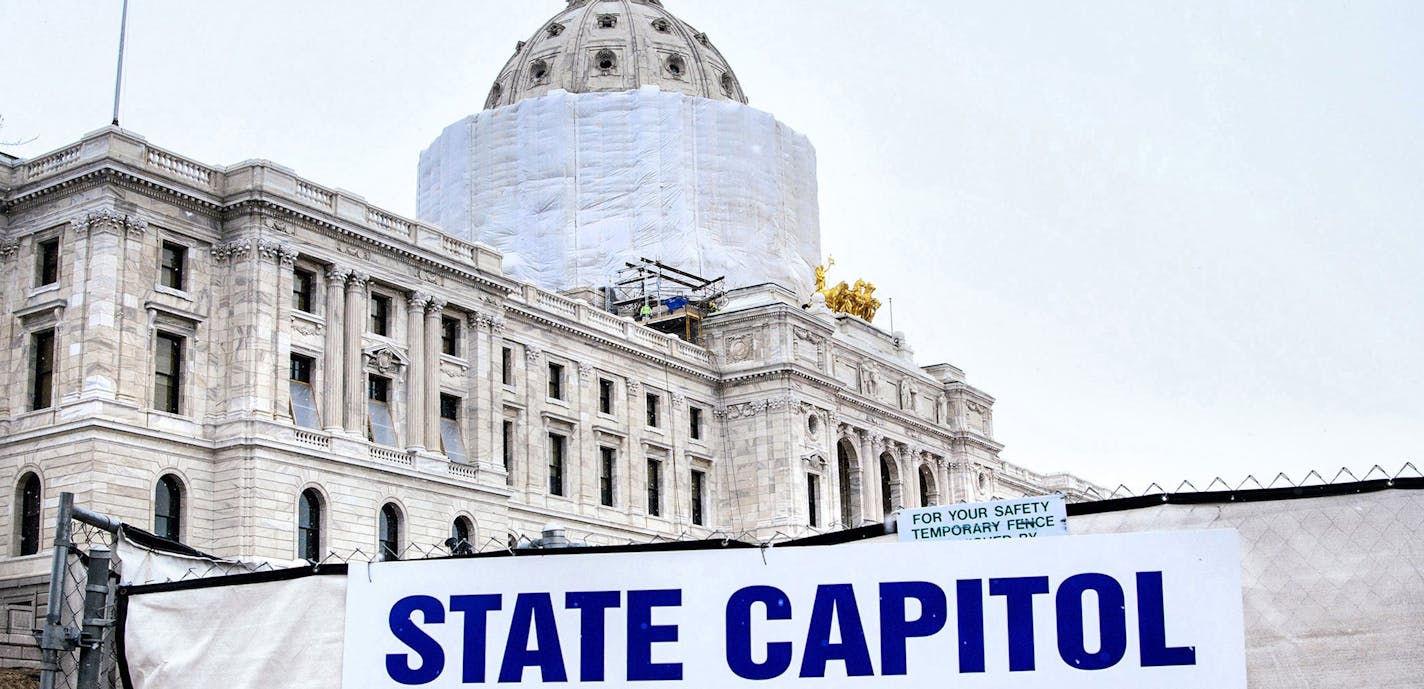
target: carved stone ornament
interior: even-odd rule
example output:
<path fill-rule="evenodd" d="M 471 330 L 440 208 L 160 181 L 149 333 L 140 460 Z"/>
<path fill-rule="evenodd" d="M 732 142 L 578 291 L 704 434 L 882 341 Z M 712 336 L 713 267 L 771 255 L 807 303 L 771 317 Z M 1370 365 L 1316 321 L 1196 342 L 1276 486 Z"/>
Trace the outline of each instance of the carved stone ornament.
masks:
<path fill-rule="evenodd" d="M 8 259 L 15 254 L 18 249 L 19 243 L 15 240 L 8 240 L 0 243 L 0 259 Z"/>
<path fill-rule="evenodd" d="M 685 405 L 686 401 L 685 395 L 679 392 L 674 392 L 672 395 L 672 400 L 674 407 L 681 409 Z"/>
<path fill-rule="evenodd" d="M 590 363 L 579 363 L 577 369 L 580 379 L 587 381 L 592 379 L 594 368 Z"/>
<path fill-rule="evenodd" d="M 859 372 L 860 392 L 865 395 L 870 396 L 874 396 L 879 382 L 879 377 L 878 368 L 874 362 L 867 361 L 861 364 Z"/>
<path fill-rule="evenodd" d="M 740 334 L 731 336 L 727 338 L 727 362 L 735 362 L 745 361 L 752 358 L 754 350 L 753 337 L 751 334 Z"/>
<path fill-rule="evenodd" d="M 147 221 L 141 218 L 120 213 L 112 208 L 105 208 L 87 212 L 83 215 L 70 220 L 71 227 L 75 233 L 81 235 L 93 231 L 105 231 L 117 233 L 125 229 L 129 234 L 142 235 L 146 230 L 148 225 Z"/>
<path fill-rule="evenodd" d="M 299 334 L 307 336 L 312 336 L 322 334 L 325 329 L 323 324 L 317 323 L 312 323 L 303 319 L 292 317 L 293 331 Z"/>
<path fill-rule="evenodd" d="M 260 257 L 267 260 L 278 261 L 288 264 L 296 258 L 296 251 L 290 247 L 289 243 L 263 237 L 257 240 L 257 249 Z"/>
<path fill-rule="evenodd" d="M 748 418 L 764 412 L 785 409 L 795 404 L 795 400 L 788 395 L 756 401 L 730 404 L 720 408 L 720 417 L 731 419 Z"/>
<path fill-rule="evenodd" d="M 398 351 L 388 345 L 379 345 L 363 352 L 367 366 L 383 374 L 387 374 L 399 368 L 407 365 L 408 361 L 406 357 Z"/>
<path fill-rule="evenodd" d="M 216 244 L 210 249 L 210 254 L 214 261 L 221 262 L 232 260 L 239 259 L 247 255 L 251 251 L 252 245 L 249 240 L 233 240 Z"/>
<path fill-rule="evenodd" d="M 537 347 L 531 345 L 526 347 L 525 350 L 526 359 L 529 364 L 537 364 L 543 352 Z"/>

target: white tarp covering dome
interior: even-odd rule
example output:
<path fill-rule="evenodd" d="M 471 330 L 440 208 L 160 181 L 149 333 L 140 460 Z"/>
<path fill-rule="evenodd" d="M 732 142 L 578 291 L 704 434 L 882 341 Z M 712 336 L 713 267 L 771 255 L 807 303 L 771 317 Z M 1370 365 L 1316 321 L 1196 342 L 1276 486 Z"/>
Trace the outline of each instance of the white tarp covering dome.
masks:
<path fill-rule="evenodd" d="M 669 22 L 668 35 L 685 37 L 686 57 L 682 81 L 641 66 L 615 89 L 579 75 L 598 66 L 580 58 L 546 60 L 536 79 L 529 59 L 517 55 L 500 78 L 518 77 L 490 99 L 497 106 L 452 124 L 420 156 L 417 215 L 453 234 L 497 247 L 504 253 L 507 273 L 551 290 L 607 285 L 624 263 L 647 257 L 708 278 L 725 277 L 728 288 L 772 282 L 809 296 L 821 253 L 814 150 L 808 140 L 771 116 L 746 105 L 738 85 L 731 96 L 714 88 L 730 70 L 702 36 L 674 19 L 655 0 L 576 0 L 540 30 L 560 51 L 587 52 L 578 32 L 597 31 L 599 18 L 611 14 L 639 25 L 628 30 L 625 56 L 645 62 L 664 48 L 643 35 L 664 36 L 654 22 Z M 532 44 L 520 49 L 536 56 L 545 48 Z"/>

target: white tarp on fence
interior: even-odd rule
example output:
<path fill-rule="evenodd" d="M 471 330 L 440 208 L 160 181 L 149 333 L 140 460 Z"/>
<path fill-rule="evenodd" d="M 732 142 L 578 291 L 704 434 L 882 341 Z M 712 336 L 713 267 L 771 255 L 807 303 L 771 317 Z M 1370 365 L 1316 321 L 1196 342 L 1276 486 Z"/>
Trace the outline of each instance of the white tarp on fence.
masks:
<path fill-rule="evenodd" d="M 494 246 L 504 252 L 506 273 L 551 290 L 607 285 L 625 262 L 647 257 L 711 279 L 725 275 L 728 289 L 773 281 L 809 297 L 814 266 L 820 262 L 820 237 L 814 150 L 808 140 L 768 114 L 735 102 L 709 100 L 645 87 L 634 92 L 573 94 L 561 91 L 471 116 L 448 127 L 421 155 L 418 179 L 418 216 L 450 233 Z"/>
<path fill-rule="evenodd" d="M 1074 536 L 1049 540 L 1073 543 L 1080 534 L 1230 528 L 1239 530 L 1248 678 L 1251 689 L 1370 687 L 1374 689 L 1417 688 L 1424 673 L 1424 656 L 1417 651 L 1424 626 L 1424 491 L 1389 490 L 1355 495 L 1263 502 L 1169 505 L 1070 517 Z M 126 629 L 127 661 L 137 689 L 164 689 L 193 686 L 265 687 L 274 686 L 337 687 L 342 669 L 341 632 L 345 626 L 346 576 L 313 576 L 293 581 L 147 593 L 129 597 Z M 991 550 L 1000 544 L 986 540 L 958 546 Z M 889 545 L 920 553 L 936 544 Z M 367 577 L 366 564 L 353 563 L 350 577 Z M 579 567 L 581 555 L 554 559 Z"/>

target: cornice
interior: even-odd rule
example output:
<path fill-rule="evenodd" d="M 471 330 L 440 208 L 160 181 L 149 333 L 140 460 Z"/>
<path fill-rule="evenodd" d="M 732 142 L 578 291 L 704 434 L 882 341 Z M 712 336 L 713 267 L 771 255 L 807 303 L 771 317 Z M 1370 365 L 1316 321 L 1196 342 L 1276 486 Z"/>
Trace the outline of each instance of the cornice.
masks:
<path fill-rule="evenodd" d="M 580 327 L 555 317 L 514 304 L 506 304 L 506 313 L 521 317 L 528 321 L 545 325 L 558 330 L 579 336 L 600 346 L 634 355 L 710 383 L 721 382 L 714 370 L 699 370 L 666 355 L 655 354 L 624 342 L 614 339 L 596 331 Z"/>

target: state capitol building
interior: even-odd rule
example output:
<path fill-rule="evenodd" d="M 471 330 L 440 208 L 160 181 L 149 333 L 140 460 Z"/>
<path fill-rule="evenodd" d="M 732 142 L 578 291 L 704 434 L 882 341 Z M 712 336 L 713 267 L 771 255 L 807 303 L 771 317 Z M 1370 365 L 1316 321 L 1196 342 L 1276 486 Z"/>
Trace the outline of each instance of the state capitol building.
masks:
<path fill-rule="evenodd" d="M 791 537 L 879 522 L 897 508 L 1061 492 L 1074 501 L 1097 496 L 1101 489 L 1070 474 L 1042 474 L 1000 460 L 991 398 L 951 364 L 919 365 L 904 338 L 873 323 L 874 297 L 822 268 L 814 150 L 805 137 L 748 104 L 742 85 L 707 36 L 671 15 L 658 0 L 573 0 L 523 42 L 495 79 L 479 113 L 447 127 L 420 158 L 419 220 L 403 218 L 267 161 L 208 166 L 113 126 L 38 158 L 0 157 L 0 369 L 0 472 L 12 497 L 0 515 L 0 588 L 7 610 L 5 635 L 27 635 L 48 572 L 55 506 L 62 490 L 86 508 L 224 557 L 277 560 L 424 555 L 453 537 L 480 551 L 516 543 L 554 521 L 574 544 L 604 545 L 664 539 Z"/>

